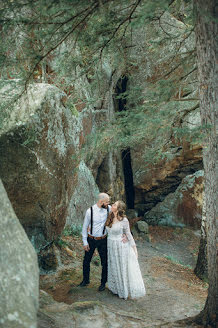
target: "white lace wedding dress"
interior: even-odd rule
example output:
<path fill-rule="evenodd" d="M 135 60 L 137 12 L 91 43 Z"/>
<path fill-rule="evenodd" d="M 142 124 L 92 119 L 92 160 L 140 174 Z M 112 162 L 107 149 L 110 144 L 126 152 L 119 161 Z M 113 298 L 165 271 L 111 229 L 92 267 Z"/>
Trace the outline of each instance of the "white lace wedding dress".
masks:
<path fill-rule="evenodd" d="M 128 297 L 135 298 L 142 297 L 146 293 L 142 277 L 138 261 L 133 248 L 135 244 L 133 237 L 130 231 L 128 219 L 126 217 L 121 221 L 117 222 L 113 224 L 111 228 L 106 227 L 108 235 L 108 242 L 107 246 L 108 252 L 108 289 L 121 298 L 127 299 Z M 122 242 L 122 234 L 125 233 L 128 239 L 126 243 Z"/>

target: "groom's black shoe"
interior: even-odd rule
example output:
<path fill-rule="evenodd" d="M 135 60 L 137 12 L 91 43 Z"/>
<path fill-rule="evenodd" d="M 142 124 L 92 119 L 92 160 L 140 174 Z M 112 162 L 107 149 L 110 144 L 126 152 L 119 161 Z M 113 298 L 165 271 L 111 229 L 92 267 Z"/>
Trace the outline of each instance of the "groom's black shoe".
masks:
<path fill-rule="evenodd" d="M 83 287 L 87 286 L 89 283 L 90 282 L 83 281 L 77 286 Z"/>
<path fill-rule="evenodd" d="M 98 291 L 104 291 L 105 289 L 105 284 L 101 284 L 98 289 Z"/>

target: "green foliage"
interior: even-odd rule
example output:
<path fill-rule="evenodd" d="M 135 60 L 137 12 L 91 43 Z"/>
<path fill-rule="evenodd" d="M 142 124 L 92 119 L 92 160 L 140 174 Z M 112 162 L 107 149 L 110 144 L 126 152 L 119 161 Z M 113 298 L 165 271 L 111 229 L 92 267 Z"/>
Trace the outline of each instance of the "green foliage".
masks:
<path fill-rule="evenodd" d="M 66 247 L 69 246 L 69 243 L 61 238 L 60 236 L 55 242 L 56 245 L 62 248 L 62 247 Z"/>
<path fill-rule="evenodd" d="M 104 80 L 114 73 L 106 70 L 106 62 L 110 63 L 111 69 L 125 71 L 131 87 L 122 93 L 114 96 L 115 103 L 119 101 L 127 103 L 124 111 L 116 113 L 113 119 L 108 120 L 98 128 L 87 138 L 87 142 L 81 153 L 75 156 L 88 161 L 99 151 L 106 153 L 114 148 L 121 149 L 143 147 L 145 164 L 154 163 L 162 159 L 167 159 L 169 155 L 168 147 L 173 138 L 176 145 L 186 139 L 193 143 L 198 141 L 201 134 L 196 128 L 191 130 L 180 123 L 184 115 L 185 110 L 197 103 L 187 102 L 187 108 L 182 107 L 175 99 L 179 90 L 191 90 L 187 76 L 195 63 L 195 50 L 180 52 L 181 47 L 187 48 L 186 39 L 191 35 L 193 27 L 191 1 L 171 0 L 155 1 L 149 0 L 135 1 L 125 0 L 105 1 L 71 0 L 55 1 L 51 0 L 45 1 L 24 2 L 19 1 L 5 1 L 0 12 L 0 20 L 3 27 L 0 32 L 0 36 L 3 42 L 0 46 L 0 66 L 3 78 L 19 78 L 24 90 L 31 81 L 43 82 L 50 81 L 66 92 L 70 96 L 67 104 L 73 115 L 78 116 L 75 104 L 81 101 L 88 107 L 103 100 L 104 88 Z M 171 63 L 164 64 L 159 74 L 151 81 L 144 81 L 142 85 L 131 80 L 131 69 L 139 67 L 138 59 L 131 56 L 128 52 L 128 47 L 135 46 L 133 36 L 145 28 L 147 23 L 152 33 L 146 30 L 147 46 L 144 56 L 156 61 L 160 68 L 163 63 L 159 62 L 160 53 L 168 46 L 172 49 Z M 166 32 L 162 19 L 165 12 L 169 13 L 184 24 L 175 26 L 172 32 L 169 24 Z M 79 92 L 72 91 L 72 87 L 77 80 L 84 78 L 88 83 L 84 84 L 88 97 L 83 90 Z M 30 135 L 24 144 L 34 141 Z M 159 21 L 159 29 L 155 23 Z"/>
<path fill-rule="evenodd" d="M 64 236 L 80 236 L 82 232 L 82 224 L 71 224 L 73 225 L 66 226 L 63 231 L 62 234 Z"/>
<path fill-rule="evenodd" d="M 0 79 L 0 130 L 4 127 L 9 120 L 11 114 L 13 110 L 16 105 L 19 98 L 19 92 L 21 89 L 23 85 L 23 81 L 19 80 L 10 80 Z"/>
<path fill-rule="evenodd" d="M 185 140 L 193 145 L 200 142 L 204 138 L 203 129 L 199 130 L 199 126 L 192 126 L 192 129 L 184 124 L 186 116 L 189 112 L 185 107 L 174 100 L 174 96 L 177 90 L 175 81 L 169 80 L 165 81 L 161 80 L 153 86 L 148 85 L 146 96 L 146 101 L 144 101 L 145 97 L 143 90 L 136 86 L 125 92 L 117 96 L 116 99 L 126 101 L 127 105 L 126 111 L 116 112 L 114 118 L 97 129 L 92 134 L 87 137 L 87 141 L 83 149 L 82 157 L 89 161 L 95 156 L 97 151 L 106 152 L 115 149 L 123 150 L 127 148 L 132 148 L 136 149 L 141 147 L 141 151 L 145 165 L 153 164 L 165 159 L 170 159 L 171 153 L 169 148 L 176 148 L 178 144 L 182 144 Z M 196 102 L 190 101 L 190 104 L 196 104 Z M 188 105 L 188 101 L 184 103 Z M 173 144 L 171 140 L 175 140 Z"/>
<path fill-rule="evenodd" d="M 66 105 L 70 110 L 73 116 L 74 116 L 78 117 L 79 115 L 79 114 L 74 103 L 74 102 L 68 100 L 66 104 Z"/>
<path fill-rule="evenodd" d="M 22 143 L 22 145 L 26 146 L 29 145 L 29 146 L 36 141 L 37 137 L 37 134 L 34 128 L 32 127 L 26 128 L 28 127 L 26 127 L 22 136 L 22 137 L 24 140 Z"/>

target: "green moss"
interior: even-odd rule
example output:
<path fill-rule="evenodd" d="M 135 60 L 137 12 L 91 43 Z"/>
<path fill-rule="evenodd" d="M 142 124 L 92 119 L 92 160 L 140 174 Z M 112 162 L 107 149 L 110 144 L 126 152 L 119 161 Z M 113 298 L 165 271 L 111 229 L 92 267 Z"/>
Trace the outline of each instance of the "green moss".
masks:
<path fill-rule="evenodd" d="M 189 269 L 191 269 L 193 268 L 189 265 L 184 265 L 183 263 L 172 256 L 167 256 L 165 255 L 164 257 L 172 262 L 176 264 L 183 265 L 181 266 L 185 267 Z"/>
<path fill-rule="evenodd" d="M 70 110 L 73 116 L 78 117 L 79 117 L 79 113 L 76 108 L 75 104 L 71 102 L 67 102 L 67 106 Z"/>

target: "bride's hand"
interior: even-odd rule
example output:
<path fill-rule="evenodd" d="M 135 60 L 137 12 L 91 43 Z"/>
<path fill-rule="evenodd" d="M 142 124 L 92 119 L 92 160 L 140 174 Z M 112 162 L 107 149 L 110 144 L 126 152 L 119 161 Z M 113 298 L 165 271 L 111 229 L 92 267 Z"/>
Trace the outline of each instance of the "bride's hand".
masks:
<path fill-rule="evenodd" d="M 122 238 L 122 242 L 124 243 L 128 242 L 128 239 L 125 233 L 124 235 L 123 233 Z"/>

